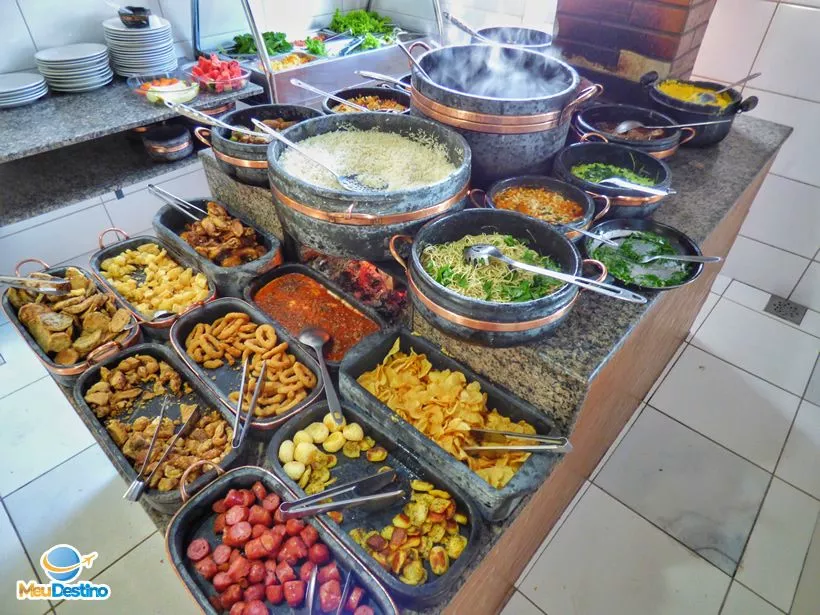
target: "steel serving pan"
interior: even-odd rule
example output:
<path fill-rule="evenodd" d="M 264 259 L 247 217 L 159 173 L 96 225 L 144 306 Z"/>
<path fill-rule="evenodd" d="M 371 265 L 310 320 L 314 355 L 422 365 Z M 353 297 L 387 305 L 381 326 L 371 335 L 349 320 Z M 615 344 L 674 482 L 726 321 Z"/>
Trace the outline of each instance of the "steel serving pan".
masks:
<path fill-rule="evenodd" d="M 667 239 L 679 254 L 694 256 L 703 256 L 699 246 L 687 235 L 675 228 L 654 221 L 650 219 L 622 219 L 608 220 L 594 226 L 592 232 L 605 237 L 615 231 L 625 230 L 644 231 L 654 233 Z M 651 287 L 625 283 L 610 274 L 608 282 L 640 292 L 651 291 L 663 291 L 681 287 L 692 282 L 700 276 L 704 269 L 704 263 L 689 263 L 690 271 L 689 277 L 679 284 L 661 287 Z M 582 242 L 584 253 L 589 254 L 595 241 L 589 237 Z"/>
<path fill-rule="evenodd" d="M 388 456 L 383 462 L 369 462 L 363 453 L 359 459 L 348 458 L 339 451 L 336 455 L 338 463 L 331 471 L 331 476 L 338 478 L 338 485 L 372 474 L 385 464 L 398 473 L 398 487 L 405 490 L 408 502 L 411 491 L 409 484 L 410 480 L 425 480 L 450 493 L 461 511 L 468 515 L 469 521 L 461 533 L 469 539 L 462 556 L 452 562 L 445 575 L 435 576 L 427 561 L 428 582 L 419 586 L 407 585 L 373 561 L 373 573 L 400 603 L 414 609 L 422 609 L 438 603 L 446 593 L 452 589 L 455 581 L 476 557 L 483 529 L 481 515 L 476 505 L 456 484 L 441 473 L 439 467 L 427 460 L 432 457 L 430 450 L 437 447 L 428 439 L 425 448 L 409 447 L 399 439 L 393 431 L 374 421 L 371 416 L 352 404 L 343 403 L 343 412 L 348 423 L 356 422 L 362 426 L 365 433 L 388 451 Z M 320 422 L 330 410 L 325 402 L 320 402 L 289 421 L 276 432 L 267 449 L 266 465 L 300 497 L 304 497 L 304 490 L 286 475 L 278 459 L 278 448 L 284 440 L 292 439 L 295 433 L 314 422 Z M 363 559 L 370 560 L 368 553 L 352 539 L 348 532 L 359 527 L 378 530 L 391 524 L 393 517 L 402 511 L 405 501 L 382 509 L 351 508 L 344 511 L 344 519 L 340 526 L 340 539 Z M 328 524 L 335 524 L 328 516 Z"/>
<path fill-rule="evenodd" d="M 22 322 L 18 318 L 17 311 L 10 302 L 8 296 L 8 288 L 2 295 L 2 306 L 9 320 L 23 339 L 37 356 L 40 361 L 58 383 L 64 386 L 73 386 L 79 376 L 91 366 L 117 353 L 121 350 L 137 343 L 141 340 L 141 331 L 133 316 L 130 324 L 133 326 L 129 335 L 124 341 L 120 343 L 113 341 L 102 345 L 93 351 L 83 360 L 72 365 L 63 365 L 55 363 L 52 359 L 40 346 Z M 34 261 L 40 263 L 43 267 L 43 272 L 59 277 L 64 275 L 68 267 L 50 267 L 44 262 L 34 259 L 27 259 L 17 264 L 16 272 L 23 263 Z M 110 293 L 109 289 L 99 283 L 95 276 L 80 267 L 72 267 L 79 271 L 102 292 Z M 114 293 L 115 301 L 118 307 L 128 309 L 128 305 L 124 303 L 118 295 Z"/>
<path fill-rule="evenodd" d="M 213 390 L 226 410 L 233 415 L 236 404 L 229 399 L 230 392 L 239 391 L 242 365 L 240 360 L 233 366 L 226 364 L 216 369 L 207 369 L 193 360 L 186 352 L 186 339 L 196 325 L 201 322 L 210 323 L 230 312 L 242 312 L 249 315 L 252 322 L 259 324 L 270 324 L 275 330 L 279 340 L 288 342 L 289 346 L 287 351 L 314 373 L 317 379 L 316 386 L 301 403 L 281 415 L 254 419 L 251 426 L 252 431 L 274 429 L 317 400 L 323 391 L 323 382 L 317 361 L 307 350 L 256 306 L 235 298 L 221 298 L 189 311 L 175 323 L 170 332 L 170 340 L 173 347 L 186 364 L 207 386 Z"/>
<path fill-rule="evenodd" d="M 201 255 L 179 236 L 192 220 L 170 205 L 163 206 L 154 217 L 153 226 L 158 236 L 174 245 L 176 249 L 187 254 L 197 262 L 201 270 L 205 271 L 209 278 L 214 280 L 219 296 L 228 296 L 241 297 L 244 289 L 254 276 L 280 265 L 283 259 L 280 240 L 269 232 L 261 230 L 249 222 L 242 216 L 235 213 L 226 205 L 213 199 L 192 199 L 191 203 L 204 209 L 210 201 L 216 202 L 226 210 L 230 216 L 241 221 L 243 225 L 252 228 L 256 233 L 257 241 L 267 250 L 262 256 L 252 261 L 233 267 L 222 267 Z"/>
<path fill-rule="evenodd" d="M 85 392 L 100 380 L 100 372 L 103 367 L 110 369 L 121 361 L 137 354 L 144 354 L 166 362 L 179 373 L 183 380 L 194 390 L 178 399 L 173 396 L 166 408 L 166 416 L 173 420 L 180 419 L 180 403 L 197 404 L 200 411 L 216 410 L 232 426 L 232 415 L 225 411 L 218 399 L 185 365 L 171 349 L 163 345 L 152 343 L 133 346 L 116 356 L 107 359 L 92 367 L 81 376 L 74 387 L 73 395 L 77 412 L 84 416 L 96 439 L 113 457 L 120 473 L 126 475 L 126 482 L 137 479 L 136 471 L 109 434 L 101 420 L 95 414 L 84 398 Z M 183 503 L 177 490 L 163 492 L 148 487 L 143 497 L 152 508 L 164 514 L 173 514 Z M 165 395 L 159 395 L 136 406 L 130 413 L 116 417 L 130 422 L 139 417 L 144 416 L 153 418 L 158 417 Z M 237 462 L 245 446 L 237 450 L 231 450 L 219 465 L 225 470 Z M 205 485 L 215 477 L 215 471 L 211 470 L 198 477 L 189 487 L 195 489 Z"/>
<path fill-rule="evenodd" d="M 169 330 L 172 325 L 182 314 L 177 314 L 149 321 L 145 320 L 132 304 L 121 295 L 106 279 L 103 275 L 100 266 L 103 261 L 116 256 L 128 249 L 135 249 L 144 244 L 154 243 L 167 250 L 170 257 L 184 267 L 190 268 L 196 273 L 201 273 L 206 276 L 210 293 L 203 303 L 211 302 L 216 296 L 216 287 L 211 277 L 199 265 L 197 261 L 184 251 L 179 250 L 172 244 L 160 238 L 146 235 L 133 237 L 129 237 L 125 232 L 117 228 L 110 228 L 100 233 L 99 240 L 100 249 L 91 255 L 89 260 L 92 271 L 99 282 L 114 294 L 142 325 L 147 336 L 156 339 L 163 341 L 168 339 Z M 104 236 L 109 233 L 115 233 L 121 235 L 125 238 L 110 245 L 104 245 Z M 192 309 L 198 306 L 200 302 L 195 302 L 188 309 Z"/>
<path fill-rule="evenodd" d="M 426 355 L 435 369 L 447 369 L 463 372 L 468 382 L 478 381 L 483 392 L 488 395 L 487 406 L 516 421 L 523 419 L 532 424 L 539 435 L 560 435 L 546 413 L 489 381 L 450 357 L 429 341 L 401 327 L 370 336 L 352 350 L 343 360 L 340 372 L 340 389 L 345 400 L 356 405 L 410 450 L 417 451 L 429 451 L 429 463 L 435 467 L 439 477 L 461 488 L 464 493 L 476 502 L 484 517 L 493 523 L 504 520 L 525 495 L 538 489 L 563 456 L 549 453 L 531 455 L 502 489 L 495 489 L 439 446 L 432 446 L 429 439 L 364 389 L 356 380 L 361 374 L 374 368 L 381 363 L 398 338 L 402 352 L 409 352 L 411 348 Z"/>
<path fill-rule="evenodd" d="M 292 501 L 297 497 L 284 483 L 271 473 L 260 467 L 246 466 L 234 469 L 216 478 L 188 500 L 170 521 L 166 533 L 166 549 L 169 561 L 180 579 L 194 600 L 207 615 L 214 615 L 225 612 L 221 609 L 215 609 L 209 599 L 217 595 L 213 585 L 198 574 L 186 553 L 187 545 L 196 538 L 205 538 L 214 548 L 220 541 L 213 531 L 213 523 L 216 516 L 211 507 L 215 501 L 224 497 L 230 488 L 248 489 L 257 481 L 262 482 L 268 492 L 278 494 L 282 501 Z M 352 569 L 356 577 L 355 583 L 363 587 L 368 594 L 364 603 L 373 608 L 376 615 L 399 615 L 399 610 L 393 600 L 374 575 L 368 564 L 338 539 L 338 529 L 330 526 L 325 520 L 317 518 L 309 522 L 317 529 L 320 538 L 328 547 L 344 578 Z M 284 603 L 274 606 L 267 602 L 268 612 L 274 615 L 309 615 L 309 609 L 304 606 L 292 610 Z M 313 613 L 321 613 L 317 605 Z"/>
<path fill-rule="evenodd" d="M 349 100 L 358 96 L 376 96 L 386 99 L 393 100 L 405 106 L 405 110 L 399 114 L 409 114 L 410 106 L 410 94 L 395 88 L 385 88 L 378 86 L 361 86 L 359 87 L 348 88 L 334 92 L 334 95 L 343 99 Z M 322 109 L 325 114 L 339 113 L 333 109 L 342 103 L 329 98 L 325 98 L 322 102 Z"/>
<path fill-rule="evenodd" d="M 311 267 L 300 264 L 287 264 L 257 276 L 244 289 L 243 296 L 246 301 L 253 304 L 264 312 L 255 302 L 254 298 L 258 291 L 274 279 L 290 274 L 298 273 L 307 276 L 322 285 L 333 295 L 383 328 L 387 328 L 388 324 L 382 316 L 372 307 L 366 305 L 345 291 L 337 284 L 330 279 Z M 340 361 L 330 361 L 326 359 L 327 366 L 334 373 L 338 372 Z M 281 326 L 275 315 L 265 312 L 277 325 Z M 298 337 L 299 331 L 291 332 L 292 337 Z"/>

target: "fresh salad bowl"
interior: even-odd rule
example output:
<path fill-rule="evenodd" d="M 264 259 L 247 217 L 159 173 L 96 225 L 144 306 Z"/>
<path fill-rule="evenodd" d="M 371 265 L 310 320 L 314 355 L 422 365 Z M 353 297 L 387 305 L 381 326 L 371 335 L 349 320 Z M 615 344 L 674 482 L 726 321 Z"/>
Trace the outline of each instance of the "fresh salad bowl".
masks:
<path fill-rule="evenodd" d="M 237 91 L 243 89 L 249 81 L 250 71 L 240 66 L 237 60 L 222 60 L 214 53 L 209 57 L 201 56 L 198 61 L 185 67 L 184 71 L 195 82 L 208 91 L 217 93 Z"/>
<path fill-rule="evenodd" d="M 142 76 L 132 76 L 127 79 L 127 83 L 136 94 L 143 96 L 150 102 L 156 104 L 162 104 L 164 100 L 176 103 L 185 103 L 195 99 L 199 92 L 200 84 L 192 80 L 180 79 L 169 74 L 164 75 Z"/>

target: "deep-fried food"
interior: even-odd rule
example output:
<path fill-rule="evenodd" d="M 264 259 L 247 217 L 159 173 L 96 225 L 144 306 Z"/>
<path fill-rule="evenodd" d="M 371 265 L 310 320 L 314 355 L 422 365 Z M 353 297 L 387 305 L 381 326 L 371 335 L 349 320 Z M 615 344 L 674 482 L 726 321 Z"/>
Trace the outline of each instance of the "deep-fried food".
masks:
<path fill-rule="evenodd" d="M 250 227 L 243 225 L 241 221 L 230 216 L 221 206 L 214 202 L 207 202 L 208 215 L 200 221 L 196 221 L 186 225 L 185 229 L 179 236 L 194 249 L 197 253 L 222 267 L 234 267 L 259 258 L 267 251 L 259 242 L 256 231 Z"/>

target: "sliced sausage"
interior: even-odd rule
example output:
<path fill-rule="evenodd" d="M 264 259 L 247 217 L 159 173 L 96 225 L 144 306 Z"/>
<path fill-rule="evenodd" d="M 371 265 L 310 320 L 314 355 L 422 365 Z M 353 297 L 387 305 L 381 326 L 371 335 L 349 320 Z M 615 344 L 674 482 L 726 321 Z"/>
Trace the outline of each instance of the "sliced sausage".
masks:
<path fill-rule="evenodd" d="M 259 538 L 259 539 L 269 555 L 273 556 L 273 555 L 279 548 L 281 546 L 282 540 L 281 536 L 273 534 L 269 532 L 264 532 Z"/>
<path fill-rule="evenodd" d="M 246 607 L 245 602 L 240 601 L 233 604 L 230 609 L 229 615 L 245 615 L 246 613 L 245 607 Z"/>
<path fill-rule="evenodd" d="M 300 567 L 299 574 L 299 579 L 307 583 L 309 580 L 313 570 L 316 566 L 313 562 L 307 561 Z"/>
<path fill-rule="evenodd" d="M 328 547 L 321 543 L 316 543 L 310 547 L 308 557 L 314 563 L 321 566 L 328 563 L 330 560 L 330 553 Z"/>
<path fill-rule="evenodd" d="M 215 501 L 212 505 L 212 511 L 218 514 L 225 513 L 229 507 L 225 503 L 225 499 L 220 499 Z"/>
<path fill-rule="evenodd" d="M 274 513 L 274 519 L 275 523 L 280 524 L 284 524 L 286 521 L 282 515 L 281 508 L 277 508 L 275 512 Z"/>
<path fill-rule="evenodd" d="M 233 584 L 232 578 L 225 572 L 218 572 L 213 578 L 213 584 L 216 591 L 221 593 L 225 591 L 227 588 Z"/>
<path fill-rule="evenodd" d="M 223 542 L 228 545 L 234 547 L 238 547 L 242 546 L 251 538 L 252 528 L 248 522 L 242 521 L 235 525 L 231 525 L 227 528 L 223 538 Z"/>
<path fill-rule="evenodd" d="M 267 510 L 272 513 L 276 512 L 278 510 L 280 502 L 280 497 L 274 493 L 270 493 L 264 498 L 262 502 L 262 506 Z"/>
<path fill-rule="evenodd" d="M 237 548 L 233 548 L 230 555 L 229 559 L 229 563 L 232 564 L 236 559 L 242 555 L 242 552 Z"/>
<path fill-rule="evenodd" d="M 240 505 L 233 506 L 226 512 L 225 523 L 232 526 L 243 521 L 247 521 L 249 516 L 249 510 L 247 507 Z"/>
<path fill-rule="evenodd" d="M 264 600 L 265 594 L 265 586 L 261 583 L 251 585 L 243 592 L 243 597 L 246 602 L 250 602 L 256 600 Z"/>
<path fill-rule="evenodd" d="M 320 568 L 318 573 L 317 580 L 320 584 L 322 584 L 330 580 L 334 580 L 341 581 L 341 576 L 335 562 L 331 562 L 331 563 Z"/>
<path fill-rule="evenodd" d="M 360 603 L 364 596 L 365 592 L 361 587 L 355 586 L 351 591 L 349 595 L 345 605 L 345 609 L 352 612 L 358 608 Z"/>
<path fill-rule="evenodd" d="M 285 562 L 281 562 L 276 568 L 276 575 L 279 580 L 279 582 L 283 584 L 287 582 L 296 580 L 297 577 L 292 567 Z"/>
<path fill-rule="evenodd" d="M 292 566 L 308 556 L 308 550 L 303 541 L 297 536 L 292 536 L 285 541 L 277 557 L 278 561 L 286 561 Z"/>
<path fill-rule="evenodd" d="M 255 560 L 260 560 L 268 556 L 268 550 L 263 545 L 260 538 L 254 538 L 246 543 L 244 550 L 248 559 Z"/>
<path fill-rule="evenodd" d="M 285 600 L 289 606 L 294 607 L 301 605 L 305 596 L 305 583 L 301 581 L 289 581 L 283 584 L 283 589 Z"/>
<path fill-rule="evenodd" d="M 340 582 L 338 580 L 332 579 L 320 585 L 319 590 L 320 606 L 321 610 L 327 613 L 335 611 L 341 602 L 342 595 L 342 590 Z"/>
<path fill-rule="evenodd" d="M 262 600 L 254 600 L 247 603 L 245 610 L 243 615 L 268 615 L 268 610 L 266 606 Z M 264 599 L 264 592 L 263 597 Z"/>
<path fill-rule="evenodd" d="M 209 580 L 217 573 L 217 565 L 212 556 L 206 556 L 205 558 L 195 564 L 196 569 L 200 575 Z"/>
<path fill-rule="evenodd" d="M 230 489 L 224 499 L 225 512 L 230 508 L 235 505 L 241 505 L 244 501 L 244 497 L 240 494 L 238 490 L 234 489 Z"/>
<path fill-rule="evenodd" d="M 267 527 L 271 527 L 273 524 L 273 514 L 260 505 L 254 505 L 250 508 L 248 520 L 251 524 L 261 524 Z"/>
<path fill-rule="evenodd" d="M 218 565 L 228 562 L 232 550 L 230 546 L 224 544 L 220 544 L 214 549 L 213 556 L 214 561 Z"/>
<path fill-rule="evenodd" d="M 308 548 L 312 546 L 319 540 L 319 536 L 318 531 L 314 527 L 310 525 L 306 525 L 303 530 L 299 534 L 305 544 Z"/>
<path fill-rule="evenodd" d="M 361 605 L 355 610 L 354 615 L 374 615 L 374 611 L 372 607 L 365 605 Z"/>
<path fill-rule="evenodd" d="M 264 581 L 267 572 L 263 563 L 258 561 L 253 561 L 251 565 L 248 577 L 249 582 L 253 584 L 260 583 Z"/>
<path fill-rule="evenodd" d="M 223 609 L 229 609 L 236 603 L 241 601 L 242 595 L 242 590 L 239 584 L 231 584 L 222 594 L 220 599 Z"/>
<path fill-rule="evenodd" d="M 287 533 L 290 536 L 297 536 L 304 529 L 306 525 L 304 521 L 300 519 L 288 519 L 285 524 Z"/>
<path fill-rule="evenodd" d="M 249 507 L 255 503 L 256 497 L 252 491 L 247 489 L 244 489 L 239 491 L 243 499 L 242 503 L 245 507 Z"/>
<path fill-rule="evenodd" d="M 279 524 L 270 529 L 271 534 L 278 537 L 283 540 L 287 533 L 286 528 L 284 524 Z"/>
<path fill-rule="evenodd" d="M 227 514 L 221 513 L 216 516 L 214 521 L 213 532 L 218 535 L 222 533 L 226 525 L 225 519 Z"/>
<path fill-rule="evenodd" d="M 275 605 L 277 605 L 283 601 L 284 597 L 283 590 L 283 586 L 279 585 L 271 584 L 266 587 L 266 597 L 268 601 Z"/>
<path fill-rule="evenodd" d="M 264 579 L 264 584 L 266 587 L 272 585 L 278 585 L 279 583 L 274 571 L 266 571 Z"/>
<path fill-rule="evenodd" d="M 192 541 L 187 548 L 186 554 L 189 559 L 195 562 L 199 561 L 206 557 L 210 553 L 211 549 L 210 545 L 206 539 L 202 538 L 199 538 Z"/>
<path fill-rule="evenodd" d="M 254 494 L 257 499 L 261 502 L 267 497 L 267 490 L 263 484 L 259 480 L 252 485 L 251 490 Z"/>
<path fill-rule="evenodd" d="M 244 557 L 240 556 L 233 561 L 229 567 L 228 574 L 233 579 L 235 583 L 238 583 L 248 575 L 250 571 L 250 562 Z"/>

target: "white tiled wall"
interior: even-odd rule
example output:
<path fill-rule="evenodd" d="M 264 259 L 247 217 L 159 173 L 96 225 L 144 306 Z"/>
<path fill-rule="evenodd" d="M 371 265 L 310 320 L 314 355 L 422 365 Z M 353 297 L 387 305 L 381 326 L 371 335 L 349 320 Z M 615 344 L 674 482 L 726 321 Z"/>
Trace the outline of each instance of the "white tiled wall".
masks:
<path fill-rule="evenodd" d="M 729 83 L 753 72 L 764 73 L 743 90 L 744 96 L 758 96 L 759 103 L 752 115 L 791 126 L 795 130 L 782 148 L 756 200 L 722 271 L 726 279 L 733 278 L 762 291 L 787 297 L 811 309 L 805 319 L 812 322 L 820 320 L 820 275 L 820 207 L 820 167 L 817 163 L 817 145 L 820 140 L 820 81 L 816 78 L 820 61 L 820 0 L 797 0 L 786 2 L 763 0 L 718 0 L 693 71 L 698 77 Z"/>

